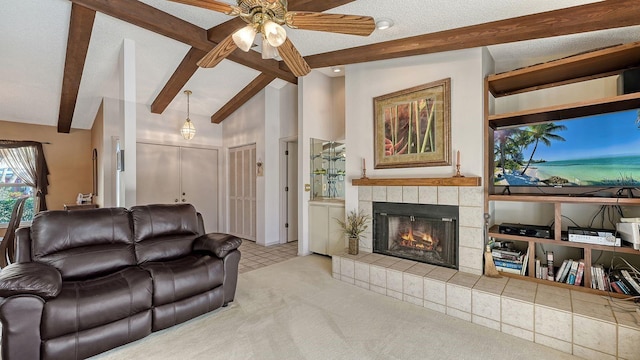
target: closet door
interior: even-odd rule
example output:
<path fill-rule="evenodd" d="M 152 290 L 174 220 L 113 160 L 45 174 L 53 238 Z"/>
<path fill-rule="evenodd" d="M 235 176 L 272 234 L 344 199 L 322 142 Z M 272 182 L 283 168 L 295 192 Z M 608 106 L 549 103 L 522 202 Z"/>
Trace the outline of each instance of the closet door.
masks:
<path fill-rule="evenodd" d="M 136 144 L 137 149 L 136 153 L 137 159 L 136 184 L 136 203 L 140 205 L 155 204 L 166 204 L 179 202 L 180 186 L 180 147 L 140 143 Z"/>
<path fill-rule="evenodd" d="M 181 169 L 181 194 L 180 201 L 193 204 L 197 211 L 202 214 L 206 232 L 218 232 L 218 151 L 214 149 L 188 148 L 184 147 L 180 149 Z"/>
<path fill-rule="evenodd" d="M 246 239 L 256 241 L 256 175 L 255 171 L 256 161 L 256 151 L 255 144 L 246 146 L 229 149 L 229 215 L 230 233 L 236 236 Z"/>

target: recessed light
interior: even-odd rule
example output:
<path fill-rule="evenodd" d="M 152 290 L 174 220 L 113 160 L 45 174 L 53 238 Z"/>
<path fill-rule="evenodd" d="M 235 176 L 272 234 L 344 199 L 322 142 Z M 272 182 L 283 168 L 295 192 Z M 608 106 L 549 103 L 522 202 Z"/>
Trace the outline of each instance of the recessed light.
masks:
<path fill-rule="evenodd" d="M 334 73 L 340 73 L 342 71 L 340 67 L 336 66 L 332 66 L 331 68 Z"/>
<path fill-rule="evenodd" d="M 376 22 L 376 28 L 379 30 L 385 30 L 393 26 L 394 24 L 392 20 L 390 19 L 384 18 L 377 21 Z"/>

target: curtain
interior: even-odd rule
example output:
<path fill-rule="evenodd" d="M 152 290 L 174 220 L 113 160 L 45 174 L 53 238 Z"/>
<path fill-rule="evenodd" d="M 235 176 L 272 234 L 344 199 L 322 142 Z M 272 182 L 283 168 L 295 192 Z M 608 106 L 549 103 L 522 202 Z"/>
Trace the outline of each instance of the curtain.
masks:
<path fill-rule="evenodd" d="M 37 200 L 35 212 L 47 210 L 46 199 L 49 184 L 48 179 L 49 172 L 43 150 L 42 143 L 31 141 L 0 140 L 0 154 L 18 177 L 27 185 L 35 188 Z"/>

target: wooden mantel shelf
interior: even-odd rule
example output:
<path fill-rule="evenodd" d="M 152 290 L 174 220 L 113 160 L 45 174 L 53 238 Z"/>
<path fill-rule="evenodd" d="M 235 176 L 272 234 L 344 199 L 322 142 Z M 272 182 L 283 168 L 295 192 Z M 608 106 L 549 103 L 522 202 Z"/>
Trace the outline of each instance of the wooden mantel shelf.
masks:
<path fill-rule="evenodd" d="M 352 185 L 355 186 L 481 186 L 481 177 L 448 177 L 446 178 L 364 178 L 352 179 Z"/>

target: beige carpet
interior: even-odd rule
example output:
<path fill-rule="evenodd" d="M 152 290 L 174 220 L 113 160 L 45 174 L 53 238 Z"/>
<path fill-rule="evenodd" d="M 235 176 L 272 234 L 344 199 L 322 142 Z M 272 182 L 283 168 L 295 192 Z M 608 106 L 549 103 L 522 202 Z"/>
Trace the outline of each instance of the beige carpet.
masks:
<path fill-rule="evenodd" d="M 100 360 L 123 359 L 382 359 L 572 359 L 577 358 L 549 348 L 417 306 L 367 291 L 331 278 L 331 259 L 317 255 L 299 257 L 240 275 L 236 299 L 233 305 L 172 328 L 151 335 L 135 343 L 127 345 L 95 357 Z"/>

